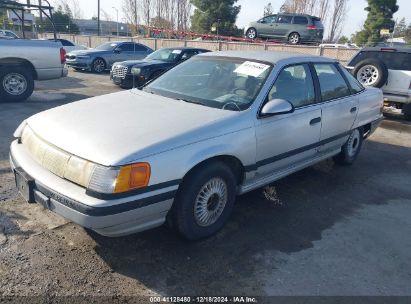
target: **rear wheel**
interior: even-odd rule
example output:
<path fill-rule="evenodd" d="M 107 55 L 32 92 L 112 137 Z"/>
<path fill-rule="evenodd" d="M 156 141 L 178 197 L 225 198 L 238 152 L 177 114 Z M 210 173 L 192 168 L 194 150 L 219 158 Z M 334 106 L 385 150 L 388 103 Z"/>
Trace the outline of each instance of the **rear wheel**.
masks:
<path fill-rule="evenodd" d="M 26 68 L 17 66 L 6 66 L 7 71 L 0 71 L 0 94 L 1 100 L 12 102 L 20 102 L 25 100 L 31 96 L 33 92 L 34 88 L 34 81 L 32 71 Z"/>
<path fill-rule="evenodd" d="M 299 44 L 301 39 L 300 40 L 300 35 L 298 33 L 294 32 L 295 33 L 291 33 L 288 38 L 289 43 L 295 45 Z"/>
<path fill-rule="evenodd" d="M 340 153 L 334 157 L 334 160 L 337 164 L 342 165 L 352 165 L 358 156 L 362 147 L 363 139 L 363 133 L 362 129 L 357 129 L 353 130 L 349 138 L 345 144 L 343 145 Z"/>
<path fill-rule="evenodd" d="M 98 73 L 102 73 L 104 72 L 106 68 L 106 64 L 105 61 L 101 58 L 96 58 L 92 63 L 92 72 Z"/>
<path fill-rule="evenodd" d="M 403 107 L 403 113 L 405 117 L 406 120 L 411 121 L 411 104 L 404 104 Z"/>
<path fill-rule="evenodd" d="M 255 28 L 252 28 L 248 29 L 246 33 L 246 37 L 250 39 L 254 39 L 253 40 L 257 38 L 257 32 Z"/>
<path fill-rule="evenodd" d="M 190 240 L 196 240 L 210 236 L 220 230 L 226 223 L 232 212 L 236 195 L 236 180 L 230 168 L 221 162 L 213 162 L 196 169 L 186 177 L 176 198 L 175 205 L 172 210 L 174 225 L 183 236 Z"/>

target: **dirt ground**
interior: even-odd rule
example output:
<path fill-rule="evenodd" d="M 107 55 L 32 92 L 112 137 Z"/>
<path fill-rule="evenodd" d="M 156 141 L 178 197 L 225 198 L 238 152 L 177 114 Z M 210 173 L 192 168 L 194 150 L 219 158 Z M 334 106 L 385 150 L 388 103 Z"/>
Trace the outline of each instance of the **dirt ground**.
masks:
<path fill-rule="evenodd" d="M 199 295 L 204 296 L 232 295 L 264 296 L 291 295 L 362 295 L 375 296 L 384 295 L 411 296 L 411 124 L 400 117 L 391 117 L 385 120 L 375 134 L 365 143 L 358 161 L 352 167 L 338 167 L 330 159 L 275 183 L 280 200 L 286 205 L 280 207 L 262 198 L 261 191 L 255 191 L 239 198 L 233 215 L 227 226 L 218 234 L 204 241 L 192 243 L 182 240 L 171 230 L 165 227 L 126 237 L 112 239 L 103 237 L 69 222 L 37 205 L 27 205 L 17 193 L 8 160 L 9 147 L 13 131 L 23 119 L 37 112 L 77 100 L 120 90 L 110 82 L 107 75 L 95 75 L 70 71 L 69 78 L 36 84 L 37 91 L 27 102 L 15 104 L 6 103 L 0 104 L 0 296 L 108 296 L 112 297 L 160 295 L 165 296 Z"/>

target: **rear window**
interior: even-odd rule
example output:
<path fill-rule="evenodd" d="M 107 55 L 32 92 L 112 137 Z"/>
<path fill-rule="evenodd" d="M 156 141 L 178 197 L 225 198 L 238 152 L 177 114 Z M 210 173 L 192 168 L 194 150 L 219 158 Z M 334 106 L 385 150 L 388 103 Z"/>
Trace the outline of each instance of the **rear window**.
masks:
<path fill-rule="evenodd" d="M 308 24 L 308 19 L 306 17 L 302 16 L 295 16 L 293 20 L 293 24 L 297 24 L 306 25 Z"/>
<path fill-rule="evenodd" d="M 377 59 L 382 61 L 386 65 L 388 69 L 395 70 L 402 70 L 411 71 L 411 53 L 394 52 L 386 51 L 367 51 L 365 52 L 361 52 L 351 60 L 351 62 L 347 65 L 351 66 L 355 66 L 361 61 L 367 59 Z"/>
<path fill-rule="evenodd" d="M 321 20 L 322 19 L 316 18 L 312 18 L 312 21 L 313 25 L 319 27 L 323 28 L 323 24 Z"/>

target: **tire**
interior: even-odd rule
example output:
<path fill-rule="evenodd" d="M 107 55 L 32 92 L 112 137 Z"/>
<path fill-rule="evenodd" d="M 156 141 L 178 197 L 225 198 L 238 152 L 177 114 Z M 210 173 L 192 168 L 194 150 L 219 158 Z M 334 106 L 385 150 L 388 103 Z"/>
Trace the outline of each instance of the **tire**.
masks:
<path fill-rule="evenodd" d="M 176 228 L 181 235 L 185 238 L 193 241 L 208 237 L 219 231 L 227 222 L 232 212 L 236 196 L 236 179 L 229 167 L 221 162 L 212 162 L 199 167 L 189 174 L 181 186 L 176 196 L 175 204 L 172 209 L 171 216 L 172 226 Z"/>
<path fill-rule="evenodd" d="M 297 45 L 300 44 L 301 40 L 300 35 L 296 32 L 291 33 L 288 37 L 288 42 L 293 45 Z"/>
<path fill-rule="evenodd" d="M 406 120 L 411 121 L 411 104 L 404 104 L 403 107 L 403 113 Z"/>
<path fill-rule="evenodd" d="M 388 76 L 388 69 L 382 61 L 375 59 L 366 59 L 360 62 L 354 67 L 353 74 L 360 83 L 365 86 L 370 86 L 380 88 L 387 82 Z"/>
<path fill-rule="evenodd" d="M 246 37 L 249 39 L 254 40 L 257 38 L 257 32 L 255 28 L 249 28 L 246 33 Z"/>
<path fill-rule="evenodd" d="M 341 152 L 333 158 L 336 163 L 340 165 L 351 165 L 354 163 L 358 156 L 361 150 L 363 141 L 363 130 L 361 129 L 354 129 L 346 143 L 342 146 Z"/>
<path fill-rule="evenodd" d="M 93 60 L 91 67 L 91 71 L 98 74 L 103 73 L 106 69 L 106 64 L 103 58 L 97 58 Z"/>
<path fill-rule="evenodd" d="M 34 81 L 33 74 L 31 70 L 23 67 L 17 66 L 7 66 L 5 71 L 0 71 L 0 99 L 9 102 L 20 102 L 24 101 L 29 98 L 32 94 L 34 89 Z"/>

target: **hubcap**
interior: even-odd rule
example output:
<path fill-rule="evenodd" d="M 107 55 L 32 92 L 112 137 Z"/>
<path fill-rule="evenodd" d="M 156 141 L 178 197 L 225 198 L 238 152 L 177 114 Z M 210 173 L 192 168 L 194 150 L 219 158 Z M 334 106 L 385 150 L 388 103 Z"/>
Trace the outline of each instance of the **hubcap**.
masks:
<path fill-rule="evenodd" d="M 294 34 L 290 36 L 290 42 L 293 44 L 297 44 L 299 41 L 299 36 L 296 34 Z"/>
<path fill-rule="evenodd" d="M 250 29 L 248 32 L 248 38 L 253 39 L 256 37 L 256 33 L 254 29 Z"/>
<path fill-rule="evenodd" d="M 357 80 L 362 84 L 367 86 L 371 86 L 375 84 L 379 77 L 379 73 L 377 68 L 375 66 L 369 65 L 363 66 L 365 67 L 360 68 L 357 74 Z"/>
<path fill-rule="evenodd" d="M 94 69 L 95 71 L 101 73 L 99 72 L 103 72 L 105 64 L 102 60 L 96 60 L 94 64 Z"/>
<path fill-rule="evenodd" d="M 16 73 L 11 73 L 7 75 L 6 75 L 3 80 L 3 87 L 6 92 L 11 95 L 17 96 L 22 94 L 26 91 L 27 87 L 27 82 L 25 78 L 25 77 L 20 74 Z"/>
<path fill-rule="evenodd" d="M 361 140 L 360 136 L 361 136 L 359 131 L 355 129 L 348 140 L 348 149 L 347 151 L 349 156 L 351 157 L 355 156 L 359 148 L 360 144 L 360 140 Z"/>
<path fill-rule="evenodd" d="M 213 224 L 218 220 L 222 213 L 224 209 L 227 202 L 227 185 L 223 179 L 219 178 L 213 178 L 203 185 L 199 193 L 196 198 L 194 206 L 194 215 L 196 223 L 200 226 L 205 227 L 209 226 Z"/>

